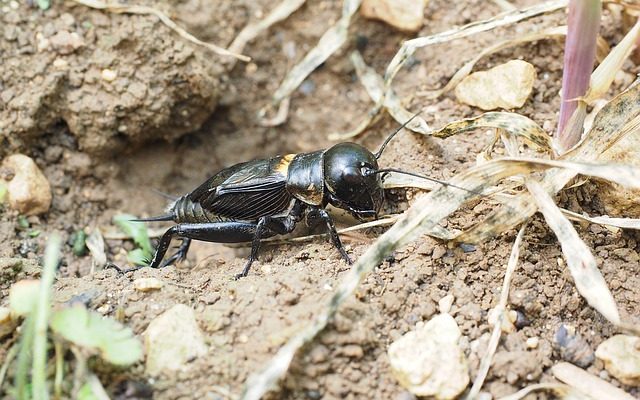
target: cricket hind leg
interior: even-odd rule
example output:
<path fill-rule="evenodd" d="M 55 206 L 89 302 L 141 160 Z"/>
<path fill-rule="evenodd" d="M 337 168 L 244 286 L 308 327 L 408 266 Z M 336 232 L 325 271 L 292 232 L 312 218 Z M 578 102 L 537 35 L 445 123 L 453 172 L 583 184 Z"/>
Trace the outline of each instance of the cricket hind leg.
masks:
<path fill-rule="evenodd" d="M 164 267 L 170 263 L 162 263 L 162 260 L 168 249 L 172 238 L 177 235 L 177 225 L 168 229 L 161 237 L 157 247 L 151 261 L 148 266 L 152 268 L 160 268 Z M 133 272 L 138 270 L 144 267 L 144 265 L 139 265 L 131 268 L 125 269 L 120 268 L 114 264 L 108 264 L 107 267 L 116 269 L 120 273 L 125 274 L 123 273 Z M 169 258 L 172 259 L 175 255 Z M 180 252 L 180 248 L 178 252 Z M 188 251 L 188 244 L 187 249 Z"/>
<path fill-rule="evenodd" d="M 185 260 L 191 243 L 192 239 L 186 238 L 181 238 L 182 242 L 178 248 L 178 249 L 173 255 L 166 259 L 160 264 L 159 268 L 165 267 L 177 261 L 180 262 Z"/>

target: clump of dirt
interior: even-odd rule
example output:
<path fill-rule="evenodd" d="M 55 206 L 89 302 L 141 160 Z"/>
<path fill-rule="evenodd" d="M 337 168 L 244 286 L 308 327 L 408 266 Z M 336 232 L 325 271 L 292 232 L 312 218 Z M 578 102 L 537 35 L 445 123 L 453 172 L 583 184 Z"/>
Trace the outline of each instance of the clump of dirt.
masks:
<path fill-rule="evenodd" d="M 199 128 L 215 109 L 221 90 L 220 78 L 224 71 L 220 62 L 213 60 L 210 53 L 182 39 L 153 16 L 112 14 L 62 2 L 45 12 L 21 2 L 19 7 L 0 14 L 5 39 L 0 42 L 0 54 L 4 60 L 0 68 L 0 134 L 4 143 L 2 151 L 28 148 L 60 122 L 64 122 L 77 141 L 79 149 L 86 152 L 108 154 L 132 144 L 136 145 L 157 138 L 173 139 Z"/>
<path fill-rule="evenodd" d="M 299 60 L 341 13 L 340 2 L 312 1 L 244 49 L 254 60 L 249 64 L 238 63 L 228 76 L 220 75 L 219 60 L 183 41 L 151 17 L 116 15 L 56 3 L 50 12 L 24 8 L 1 15 L 3 22 L 16 21 L 16 39 L 0 43 L 0 52 L 13 55 L 0 68 L 0 95 L 9 91 L 8 107 L 0 112 L 13 146 L 21 146 L 41 167 L 51 184 L 54 196 L 50 213 L 18 223 L 18 215 L 5 209 L 0 215 L 0 257 L 39 258 L 48 234 L 59 231 L 67 242 L 54 295 L 58 304 L 80 296 L 91 308 L 109 316 L 119 316 L 140 335 L 155 317 L 179 302 L 193 308 L 210 350 L 178 372 L 150 380 L 140 365 L 126 372 L 94 365 L 109 393 L 116 398 L 236 398 L 249 375 L 263 367 L 283 343 L 317 316 L 348 267 L 326 240 L 264 246 L 249 276 L 236 282 L 231 278 L 243 268 L 249 250 L 195 242 L 185 263 L 159 270 L 144 269 L 123 276 L 110 269 L 91 274 L 91 257 L 72 255 L 70 237 L 79 229 L 104 228 L 109 259 L 124 267 L 132 242 L 109 238 L 112 215 L 124 211 L 138 215 L 159 214 L 166 200 L 149 192 L 152 187 L 173 194 L 185 194 L 219 169 L 243 161 L 280 154 L 310 151 L 329 146 L 327 134 L 353 128 L 373 104 L 358 81 L 347 55 L 357 47 L 369 65 L 382 72 L 405 36 L 378 22 L 355 18 L 348 44 L 311 75 L 293 95 L 288 123 L 279 127 L 260 127 L 255 112 L 267 103 L 291 64 Z M 496 305 L 515 231 L 477 246 L 450 247 L 426 236 L 393 254 L 368 277 L 319 339 L 296 357 L 292 371 L 272 398 L 412 398 L 392 376 L 386 352 L 388 344 L 437 312 L 437 301 L 450 293 L 455 299 L 451 312 L 460 327 L 473 379 L 486 348 L 491 329 L 486 314 Z M 503 336 L 484 388 L 496 398 L 536 382 L 550 381 L 549 367 L 564 358 L 554 339 L 561 325 L 571 326 L 592 350 L 615 330 L 580 297 L 563 262 L 559 244 L 540 217 L 535 217 L 527 232 L 509 303 L 525 318 L 516 331 Z M 417 89 L 440 87 L 469 57 L 502 37 L 564 24 L 565 14 L 554 13 L 446 45 L 421 49 L 393 83 L 402 99 L 413 95 Z M 475 157 L 494 133 L 480 132 L 439 140 L 402 131 L 384 154 L 380 163 L 445 179 L 475 163 Z M 640 298 L 637 270 L 640 238 L 636 233 L 583 224 L 576 227 L 592 250 L 625 320 L 636 321 Z M 476 69 L 481 70 L 520 57 L 537 67 L 534 91 L 521 111 L 552 133 L 557 118 L 562 62 L 561 41 L 546 40 L 503 51 L 479 62 Z M 200 38 L 224 45 L 247 21 L 261 17 L 275 6 L 267 1 L 220 2 L 219 12 L 204 1 L 191 0 L 166 6 Z M 494 15 L 501 11 L 495 2 L 431 0 L 425 15 L 424 35 Z M 412 103 L 433 127 L 480 113 L 447 95 L 429 103 L 417 97 Z M 558 201 L 573 211 L 598 215 L 605 212 L 591 185 L 564 191 Z M 49 39 L 62 30 L 77 33 L 85 43 L 65 56 L 53 50 L 37 51 L 36 35 L 27 35 L 27 27 Z M 87 155 L 154 137 L 175 137 L 202 124 L 200 129 L 171 142 L 151 141 L 134 153 L 109 160 Z M 468 205 L 444 223 L 450 229 L 472 226 L 492 208 L 483 201 Z M 353 259 L 362 254 L 384 228 L 375 228 L 342 237 Z M 364 138 L 355 139 L 373 150 L 397 124 L 383 117 Z M 399 212 L 409 206 L 416 191 L 395 190 L 387 192 L 387 211 Z M 162 290 L 145 293 L 134 290 L 132 279 L 150 276 L 166 282 Z M 611 44 L 619 40 L 619 18 L 605 10 L 604 36 Z M 125 96 L 135 83 L 146 85 L 146 94 L 124 110 Z M 597 359 L 586 369 L 639 396 L 638 389 L 626 387 L 608 376 Z M 38 274 L 32 270 L 2 275 L 0 294 L 4 299 L 15 276 Z M 620 76 L 614 90 L 618 92 L 639 68 L 632 64 Z M 220 80 L 229 85 L 216 112 L 207 119 L 220 95 Z M 117 71 L 117 78 L 110 82 L 103 80 L 102 69 Z M 56 71 L 55 59 L 68 60 L 66 71 Z M 10 348 L 8 342 L 0 344 L 0 357 Z M 538 338 L 535 348 L 526 344 L 529 338 Z M 123 120 L 130 131 L 117 132 Z M 518 8 L 534 2 L 515 1 Z"/>

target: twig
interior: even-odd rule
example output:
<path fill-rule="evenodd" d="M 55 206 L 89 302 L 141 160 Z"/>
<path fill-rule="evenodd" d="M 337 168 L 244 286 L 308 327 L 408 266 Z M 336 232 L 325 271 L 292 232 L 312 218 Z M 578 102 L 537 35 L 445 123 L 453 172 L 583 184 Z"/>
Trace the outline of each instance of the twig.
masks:
<path fill-rule="evenodd" d="M 15 358 L 18 353 L 19 346 L 15 343 L 9 350 L 7 353 L 6 358 L 0 368 L 0 389 L 1 389 L 9 366 L 11 363 Z"/>
<path fill-rule="evenodd" d="M 490 368 L 492 360 L 498 345 L 501 334 L 501 328 L 505 313 L 508 299 L 510 284 L 512 277 L 518 262 L 522 240 L 526 229 L 527 224 L 526 222 L 520 229 L 513 245 L 505 274 L 499 302 L 495 309 L 497 318 L 494 324 L 492 333 L 487 350 L 480 364 L 479 371 L 469 392 L 466 399 L 471 400 L 475 399 L 481 389 Z"/>
<path fill-rule="evenodd" d="M 542 390 L 550 390 L 554 392 L 559 395 L 562 394 L 567 394 L 573 390 L 567 385 L 558 383 L 540 383 L 528 386 L 513 394 L 501 398 L 498 400 L 518 400 L 523 398 L 529 394 L 535 391 Z"/>
<path fill-rule="evenodd" d="M 245 62 L 249 62 L 251 58 L 244 55 L 235 53 L 211 43 L 205 42 L 198 39 L 189 33 L 184 29 L 178 25 L 165 14 L 159 10 L 148 6 L 130 5 L 108 3 L 98 0 L 71 0 L 77 3 L 91 8 L 103 10 L 119 14 L 123 13 L 143 15 L 154 15 L 159 18 L 161 22 L 174 31 L 183 38 L 191 42 L 206 48 L 221 56 L 230 56 Z"/>

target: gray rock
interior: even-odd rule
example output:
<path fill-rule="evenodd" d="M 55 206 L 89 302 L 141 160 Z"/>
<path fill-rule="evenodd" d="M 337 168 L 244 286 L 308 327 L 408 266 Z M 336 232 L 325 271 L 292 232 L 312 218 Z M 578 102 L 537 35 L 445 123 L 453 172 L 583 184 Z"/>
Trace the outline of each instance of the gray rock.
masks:
<path fill-rule="evenodd" d="M 156 376 L 163 372 L 179 371 L 188 363 L 194 359 L 205 354 L 207 349 L 203 336 L 197 323 L 193 309 L 183 304 L 177 304 L 153 320 L 145 332 L 146 371 L 149 375 Z"/>

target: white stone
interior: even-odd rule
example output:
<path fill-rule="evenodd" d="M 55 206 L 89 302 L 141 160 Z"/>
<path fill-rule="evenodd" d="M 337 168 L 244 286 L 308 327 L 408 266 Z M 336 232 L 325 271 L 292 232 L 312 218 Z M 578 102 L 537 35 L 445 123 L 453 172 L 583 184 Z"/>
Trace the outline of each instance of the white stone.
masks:
<path fill-rule="evenodd" d="M 604 362 L 606 370 L 613 376 L 621 382 L 628 385 L 640 385 L 640 338 L 633 336 L 619 334 L 608 339 L 599 345 L 595 353 L 596 357 L 600 359 Z"/>
<path fill-rule="evenodd" d="M 407 333 L 390 345 L 388 353 L 393 374 L 404 388 L 418 396 L 428 396 L 438 399 L 454 399 L 465 390 L 469 382 L 468 364 L 464 354 L 458 344 L 461 333 L 453 317 L 448 314 L 439 314 L 426 323 Z"/>
<path fill-rule="evenodd" d="M 108 82 L 110 82 L 114 81 L 117 77 L 117 71 L 116 71 L 109 69 L 103 69 L 101 73 L 101 75 L 102 79 Z"/>
<path fill-rule="evenodd" d="M 35 163 L 30 157 L 20 154 L 16 154 L 6 157 L 2 164 L 3 169 L 7 170 L 13 176 L 7 183 L 7 187 L 9 206 L 14 209 L 25 215 L 34 215 L 46 213 L 49 209 L 51 204 L 52 196 L 50 185 L 47 179 Z"/>
<path fill-rule="evenodd" d="M 461 81 L 457 86 L 455 90 L 456 97 L 460 102 L 486 110 L 503 109 L 512 109 L 522 107 L 531 93 L 536 75 L 535 68 L 526 61 L 518 60 L 512 60 L 488 70 L 472 73 Z"/>
<path fill-rule="evenodd" d="M 452 294 L 448 294 L 439 300 L 438 303 L 440 313 L 449 313 L 453 304 L 455 298 Z"/>
<path fill-rule="evenodd" d="M 134 280 L 133 284 L 135 289 L 139 291 L 145 292 L 157 290 L 161 289 L 164 285 L 163 281 L 159 279 L 150 277 L 151 278 L 139 278 Z"/>
<path fill-rule="evenodd" d="M 416 32 L 423 26 L 424 9 L 429 0 L 363 0 L 360 9 L 360 14 L 366 18 L 381 20 L 394 27 L 404 31 Z"/>
<path fill-rule="evenodd" d="M 189 362 L 208 351 L 203 336 L 197 323 L 193 309 L 183 304 L 177 304 L 153 320 L 145 332 L 144 342 L 146 355 L 146 371 L 149 375 L 156 376 L 163 372 L 179 371 Z"/>

